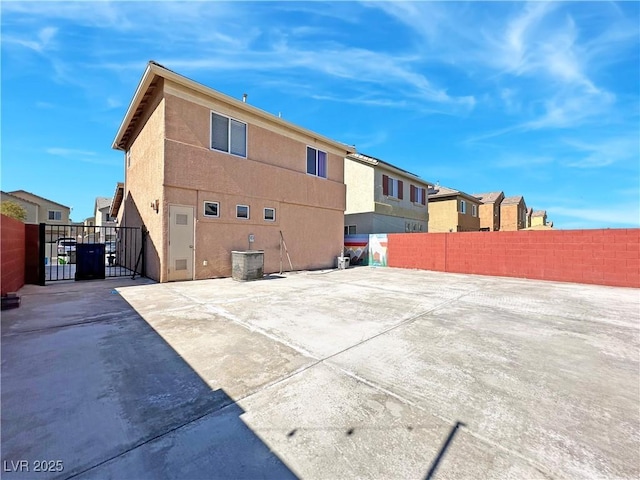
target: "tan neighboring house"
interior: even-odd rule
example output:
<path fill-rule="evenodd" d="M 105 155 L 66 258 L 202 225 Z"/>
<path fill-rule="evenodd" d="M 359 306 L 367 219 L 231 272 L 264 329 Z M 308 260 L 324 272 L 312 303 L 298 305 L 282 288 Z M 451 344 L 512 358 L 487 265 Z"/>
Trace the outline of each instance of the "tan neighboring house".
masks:
<path fill-rule="evenodd" d="M 70 223 L 70 208 L 58 203 L 23 190 L 18 190 L 10 192 L 1 192 L 1 201 L 9 200 L 19 204 L 27 211 L 27 217 L 24 223 L 45 223 L 65 225 Z"/>
<path fill-rule="evenodd" d="M 531 222 L 530 226 L 532 227 L 539 226 L 546 226 L 547 224 L 547 214 L 545 210 L 536 210 L 538 211 L 533 211 L 531 217 Z"/>
<path fill-rule="evenodd" d="M 501 203 L 501 213 L 500 211 L 501 220 L 500 231 L 515 231 L 527 228 L 527 209 L 525 201 L 522 196 L 512 196 L 510 197 L 506 197 Z"/>
<path fill-rule="evenodd" d="M 500 228 L 500 206 L 502 201 L 505 197 L 503 191 L 495 191 L 497 192 L 492 192 L 477 194 L 473 194 L 473 196 L 479 199 L 481 203 L 479 207 L 480 229 L 482 231 L 498 231 Z"/>
<path fill-rule="evenodd" d="M 426 232 L 428 228 L 428 192 L 430 184 L 416 175 L 379 159 L 358 153 L 352 153 L 345 158 L 344 179 L 346 186 L 346 208 L 344 218 L 344 234 L 394 233 L 405 232 Z"/>
<path fill-rule="evenodd" d="M 428 198 L 429 206 L 429 232 L 458 232 L 479 231 L 480 227 L 479 208 L 481 204 L 479 199 L 464 192 L 437 185 L 429 192 Z"/>
<path fill-rule="evenodd" d="M 59 238 L 66 237 L 76 237 L 80 231 L 78 226 L 68 227 L 71 223 L 70 218 L 70 207 L 66 206 L 45 198 L 23 190 L 18 190 L 10 192 L 1 192 L 1 201 L 8 200 L 13 201 L 25 208 L 27 215 L 25 223 L 37 224 L 46 223 L 45 232 L 45 239 L 47 243 L 56 242 Z"/>
<path fill-rule="evenodd" d="M 97 197 L 94 206 L 95 217 L 94 215 L 95 237 L 95 242 L 104 243 L 107 241 L 115 240 L 116 235 L 116 231 L 113 227 L 117 226 L 116 218 L 111 215 L 111 208 L 112 198 L 104 197 Z"/>
<path fill-rule="evenodd" d="M 294 269 L 312 269 L 334 267 L 337 256 L 342 253 L 345 202 L 344 157 L 354 151 L 352 147 L 339 143 L 193 81 L 153 62 L 149 62 L 114 140 L 113 148 L 124 151 L 125 183 L 116 189 L 111 207 L 111 215 L 117 215 L 119 226 L 144 226 L 148 232 L 145 250 L 146 275 L 161 282 L 231 276 L 231 252 L 235 250 L 263 250 L 265 273 L 280 271 L 282 237 Z"/>

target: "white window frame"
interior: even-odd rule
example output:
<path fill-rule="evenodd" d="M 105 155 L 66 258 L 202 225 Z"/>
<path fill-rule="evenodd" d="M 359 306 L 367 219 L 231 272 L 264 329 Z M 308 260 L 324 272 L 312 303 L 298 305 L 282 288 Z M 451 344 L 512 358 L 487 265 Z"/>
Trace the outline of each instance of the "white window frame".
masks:
<path fill-rule="evenodd" d="M 399 179 L 389 176 L 388 177 L 388 183 L 387 187 L 388 197 L 393 197 L 391 198 L 399 199 Z"/>
<path fill-rule="evenodd" d="M 426 201 L 426 189 L 422 187 L 419 187 L 415 186 L 415 201 L 414 203 L 422 205 L 422 201 L 424 197 Z"/>
<path fill-rule="evenodd" d="M 62 211 L 58 210 L 48 210 L 48 214 L 47 217 L 49 221 L 61 221 L 62 219 Z M 53 214 L 53 218 L 51 218 L 52 216 L 52 212 Z M 55 217 L 60 217 L 58 218 Z"/>
<path fill-rule="evenodd" d="M 273 207 L 265 207 L 263 213 L 263 217 L 264 221 L 273 222 L 277 221 L 276 220 L 276 209 Z M 273 214 L 273 218 L 269 219 L 268 217 L 267 219 L 267 211 L 270 210 L 271 210 Z"/>
<path fill-rule="evenodd" d="M 236 204 L 236 218 L 239 219 L 246 220 L 250 219 L 250 207 L 247 205 L 238 204 L 237 206 Z M 246 207 L 247 211 L 247 215 L 246 217 L 242 216 L 239 216 L 239 208 L 241 207 Z"/>
<path fill-rule="evenodd" d="M 472 215 L 473 217 L 477 217 L 477 206 L 474 204 L 472 204 Z"/>
<path fill-rule="evenodd" d="M 310 173 L 308 170 L 307 158 L 305 155 L 305 170 L 307 174 L 318 178 L 328 179 L 328 167 L 329 161 L 328 152 L 321 150 L 315 146 L 306 145 L 305 154 L 306 155 L 309 149 L 315 150 L 315 169 L 316 173 Z M 319 164 L 318 153 L 320 152 L 324 153 L 325 157 L 325 176 L 318 175 L 319 168 Z"/>
<path fill-rule="evenodd" d="M 204 201 L 203 204 L 203 216 L 207 218 L 219 218 L 220 216 L 220 206 L 219 202 L 215 201 Z M 207 207 L 206 209 L 207 204 L 215 204 L 216 206 L 216 215 L 211 215 L 207 214 Z"/>
<path fill-rule="evenodd" d="M 127 168 L 130 168 L 131 164 L 131 154 L 130 150 L 127 150 L 125 154 L 127 166 Z"/>
<path fill-rule="evenodd" d="M 210 150 L 229 154 L 241 158 L 247 158 L 248 150 L 248 125 L 247 123 L 237 119 L 213 110 L 210 110 Z M 214 114 L 228 119 L 227 128 L 227 150 L 218 149 L 213 146 L 213 118 Z M 231 152 L 231 147 L 232 143 L 231 138 L 231 124 L 232 120 L 245 126 L 245 143 L 245 154 L 243 155 Z"/>
<path fill-rule="evenodd" d="M 460 200 L 460 213 L 465 214 L 466 214 L 466 201 L 464 200 Z"/>

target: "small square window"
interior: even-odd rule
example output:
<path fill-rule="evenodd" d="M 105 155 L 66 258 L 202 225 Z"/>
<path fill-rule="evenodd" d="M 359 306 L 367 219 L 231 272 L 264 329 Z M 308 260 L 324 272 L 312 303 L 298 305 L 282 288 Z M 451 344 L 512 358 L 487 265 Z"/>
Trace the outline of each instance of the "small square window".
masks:
<path fill-rule="evenodd" d="M 249 206 L 245 205 L 237 205 L 236 210 L 236 218 L 243 219 L 249 219 Z"/>
<path fill-rule="evenodd" d="M 54 220 L 58 221 L 62 220 L 62 212 L 60 211 L 48 211 L 48 220 Z"/>
<path fill-rule="evenodd" d="M 346 225 L 348 226 L 344 226 L 344 234 L 347 235 L 355 235 L 356 233 L 356 226 L 354 225 Z"/>
<path fill-rule="evenodd" d="M 219 216 L 219 202 L 211 202 L 205 201 L 204 204 L 204 216 L 207 217 L 218 218 Z"/>
<path fill-rule="evenodd" d="M 264 208 L 264 220 L 267 221 L 275 221 L 275 209 L 273 208 Z"/>

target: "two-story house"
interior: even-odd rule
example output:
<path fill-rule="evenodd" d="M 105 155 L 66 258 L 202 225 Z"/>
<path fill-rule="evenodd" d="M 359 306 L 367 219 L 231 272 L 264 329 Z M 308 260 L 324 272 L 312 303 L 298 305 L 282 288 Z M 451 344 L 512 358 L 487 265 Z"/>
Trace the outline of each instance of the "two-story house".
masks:
<path fill-rule="evenodd" d="M 541 226 L 546 226 L 547 224 L 547 214 L 545 210 L 536 210 L 538 211 L 533 211 L 531 215 L 531 222 L 530 226 L 532 227 Z"/>
<path fill-rule="evenodd" d="M 24 190 L 17 190 L 9 192 L 1 192 L 1 201 L 9 200 L 18 204 L 24 208 L 27 214 L 25 223 L 39 224 L 43 223 L 47 224 L 45 231 L 45 240 L 49 243 L 56 242 L 59 238 L 66 237 L 74 237 L 81 232 L 81 229 L 71 226 L 70 215 L 71 208 L 64 205 Z"/>
<path fill-rule="evenodd" d="M 524 198 L 521 196 L 512 196 L 502 199 L 500 210 L 501 208 L 500 216 L 501 220 L 500 229 L 502 231 L 515 231 L 527 228 L 528 224 L 527 219 L 527 207 Z"/>
<path fill-rule="evenodd" d="M 501 191 L 492 192 L 477 194 L 473 194 L 473 196 L 479 199 L 481 203 L 478 208 L 480 221 L 480 231 L 496 231 L 500 229 L 500 207 L 501 203 L 504 198 L 504 193 Z"/>
<path fill-rule="evenodd" d="M 346 195 L 346 208 L 344 218 L 344 234 L 396 233 L 403 232 L 426 232 L 428 228 L 428 198 L 427 194 L 430 184 L 416 175 L 379 159 L 359 153 L 352 153 L 345 158 L 344 179 L 347 188 Z"/>
<path fill-rule="evenodd" d="M 161 282 L 231 276 L 231 252 L 235 250 L 262 250 L 264 254 L 264 272 L 279 271 L 283 243 L 295 270 L 334 267 L 336 257 L 342 253 L 345 202 L 344 159 L 354 148 L 330 139 L 198 83 L 153 62 L 149 62 L 114 140 L 113 148 L 124 151 L 125 183 L 116 189 L 110 214 L 117 215 L 119 226 L 144 226 L 148 232 L 145 253 L 146 275 Z"/>
<path fill-rule="evenodd" d="M 429 217 L 429 232 L 458 232 L 479 231 L 480 227 L 479 208 L 481 204 L 479 199 L 464 192 L 437 185 L 428 194 L 430 208 Z"/>
<path fill-rule="evenodd" d="M 115 240 L 116 235 L 116 231 L 113 227 L 117 226 L 116 218 L 111 216 L 111 205 L 112 199 L 107 197 L 97 197 L 94 206 L 94 223 L 95 241 L 100 243 Z"/>

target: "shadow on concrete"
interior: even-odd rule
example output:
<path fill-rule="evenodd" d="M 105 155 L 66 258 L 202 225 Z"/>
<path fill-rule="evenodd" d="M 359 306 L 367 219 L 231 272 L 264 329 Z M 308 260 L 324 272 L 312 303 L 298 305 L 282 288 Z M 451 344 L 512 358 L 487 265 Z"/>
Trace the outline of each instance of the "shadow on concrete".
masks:
<path fill-rule="evenodd" d="M 71 324 L 68 319 L 47 320 L 47 310 L 35 305 L 19 315 L 41 315 L 39 330 L 2 334 L 1 448 L 3 465 L 13 465 L 11 461 L 26 460 L 31 465 L 43 459 L 61 460 L 65 471 L 43 473 L 37 478 L 218 478 L 223 479 L 256 478 L 298 478 L 288 467 L 242 420 L 243 409 L 222 389 L 214 389 L 119 295 L 108 295 L 104 288 L 88 288 L 89 282 L 83 292 L 77 291 L 75 305 L 69 301 L 69 295 L 48 296 L 42 302 L 61 302 L 56 314 L 73 316 L 74 308 L 108 309 L 114 313 L 105 319 L 81 324 Z M 34 472 L 3 471 L 3 478 L 26 478 Z"/>
<path fill-rule="evenodd" d="M 457 421 L 450 431 L 449 435 L 441 447 L 436 457 L 432 463 L 429 470 L 425 476 L 425 480 L 431 480 L 434 476 L 441 461 L 454 438 L 459 428 L 466 426 L 463 422 Z"/>

